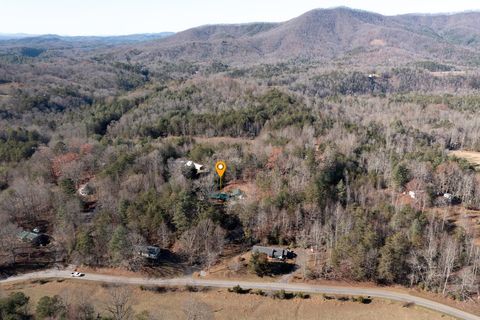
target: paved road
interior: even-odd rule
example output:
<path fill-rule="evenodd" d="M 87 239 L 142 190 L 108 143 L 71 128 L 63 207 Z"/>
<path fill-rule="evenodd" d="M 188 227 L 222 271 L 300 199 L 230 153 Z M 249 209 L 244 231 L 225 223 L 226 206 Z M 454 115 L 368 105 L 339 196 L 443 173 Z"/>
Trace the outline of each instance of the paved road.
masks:
<path fill-rule="evenodd" d="M 369 296 L 404 302 L 412 302 L 417 305 L 431 309 L 457 318 L 471 320 L 480 320 L 480 317 L 437 302 L 407 294 L 382 289 L 372 288 L 346 287 L 319 285 L 310 285 L 298 283 L 256 282 L 221 280 L 213 280 L 186 278 L 174 278 L 170 279 L 150 278 L 137 278 L 88 273 L 81 280 L 112 283 L 140 285 L 179 286 L 189 285 L 196 286 L 230 288 L 239 284 L 242 288 L 249 289 L 274 290 L 284 290 L 294 292 L 317 293 L 348 295 Z M 66 270 L 48 270 L 37 272 L 11 277 L 0 281 L 0 283 L 5 283 L 45 278 L 70 278 L 70 271 Z"/>

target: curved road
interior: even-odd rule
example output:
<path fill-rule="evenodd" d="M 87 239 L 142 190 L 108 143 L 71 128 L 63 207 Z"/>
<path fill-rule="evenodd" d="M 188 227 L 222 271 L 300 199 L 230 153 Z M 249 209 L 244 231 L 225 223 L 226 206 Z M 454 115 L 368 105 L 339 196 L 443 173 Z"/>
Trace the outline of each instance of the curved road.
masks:
<path fill-rule="evenodd" d="M 190 285 L 194 286 L 213 287 L 230 288 L 239 284 L 242 288 L 249 289 L 274 290 L 284 290 L 294 292 L 319 293 L 342 295 L 369 296 L 404 302 L 411 302 L 417 305 L 431 309 L 460 319 L 475 320 L 480 320 L 480 317 L 437 302 L 407 294 L 382 289 L 372 288 L 346 287 L 319 285 L 310 285 L 298 283 L 249 282 L 245 281 L 217 280 L 213 280 L 186 278 L 174 278 L 170 279 L 150 278 L 136 278 L 98 274 L 86 274 L 81 280 L 122 284 L 143 285 L 176 286 Z M 5 283 L 45 278 L 70 278 L 70 271 L 66 270 L 48 270 L 11 277 L 0 281 L 1 284 Z"/>

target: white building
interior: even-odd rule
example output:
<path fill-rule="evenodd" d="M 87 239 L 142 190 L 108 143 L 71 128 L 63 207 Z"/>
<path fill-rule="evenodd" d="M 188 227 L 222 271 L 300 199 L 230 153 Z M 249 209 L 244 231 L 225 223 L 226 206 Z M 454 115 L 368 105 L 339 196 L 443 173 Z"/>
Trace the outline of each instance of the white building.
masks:
<path fill-rule="evenodd" d="M 194 166 L 197 172 L 198 173 L 202 173 L 207 172 L 207 171 L 204 166 L 204 165 L 199 164 L 189 160 L 185 164 L 185 166 L 191 167 Z"/>

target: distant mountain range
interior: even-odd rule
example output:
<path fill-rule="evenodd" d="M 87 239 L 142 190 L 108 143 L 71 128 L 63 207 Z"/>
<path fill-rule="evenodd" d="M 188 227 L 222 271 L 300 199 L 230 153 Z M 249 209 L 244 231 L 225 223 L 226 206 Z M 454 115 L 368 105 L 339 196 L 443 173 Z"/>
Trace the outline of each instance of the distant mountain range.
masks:
<path fill-rule="evenodd" d="M 130 35 L 108 36 L 61 36 L 52 34 L 44 35 L 37 35 L 20 33 L 12 34 L 0 33 L 0 40 L 18 40 L 31 41 L 54 40 L 58 40 L 68 42 L 70 41 L 75 42 L 93 42 L 91 41 L 114 43 L 129 43 L 146 41 L 155 40 L 163 38 L 170 36 L 174 34 L 173 32 L 163 32 L 159 33 L 155 33 L 135 34 Z"/>
<path fill-rule="evenodd" d="M 282 23 L 256 23 L 228 25 L 208 25 L 190 29 L 175 34 L 165 33 L 104 37 L 66 37 L 51 35 L 28 37 L 24 35 L 12 35 L 9 41 L 0 41 L 0 49 L 25 46 L 37 48 L 57 48 L 63 50 L 73 47 L 91 50 L 97 48 L 113 48 L 113 54 L 123 56 L 134 49 L 135 55 L 133 59 L 139 62 L 150 62 L 155 59 L 172 60 L 181 59 L 204 62 L 218 60 L 233 64 L 282 61 L 292 59 L 306 59 L 337 63 L 346 65 L 358 63 L 365 65 L 392 64 L 402 64 L 409 61 L 426 59 L 470 65 L 480 65 L 480 12 L 426 15 L 415 14 L 388 16 L 341 7 L 342 8 L 312 10 L 298 17 Z"/>
<path fill-rule="evenodd" d="M 38 35 L 27 34 L 23 33 L 15 33 L 11 34 L 7 33 L 0 33 L 0 40 L 7 40 L 24 38 L 38 36 Z"/>

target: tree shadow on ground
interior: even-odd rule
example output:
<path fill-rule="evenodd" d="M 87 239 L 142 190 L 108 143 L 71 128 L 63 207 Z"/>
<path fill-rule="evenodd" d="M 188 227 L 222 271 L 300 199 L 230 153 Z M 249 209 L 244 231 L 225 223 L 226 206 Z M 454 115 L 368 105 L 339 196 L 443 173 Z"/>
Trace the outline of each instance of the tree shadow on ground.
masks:
<path fill-rule="evenodd" d="M 151 277 L 175 277 L 187 274 L 192 271 L 192 267 L 187 264 L 185 260 L 182 256 L 169 250 L 162 249 L 158 259 L 154 260 L 147 260 L 141 271 L 145 273 Z"/>
<path fill-rule="evenodd" d="M 291 263 L 287 263 L 279 261 L 270 261 L 268 264 L 267 274 L 272 276 L 288 274 L 296 270 L 296 265 Z"/>

